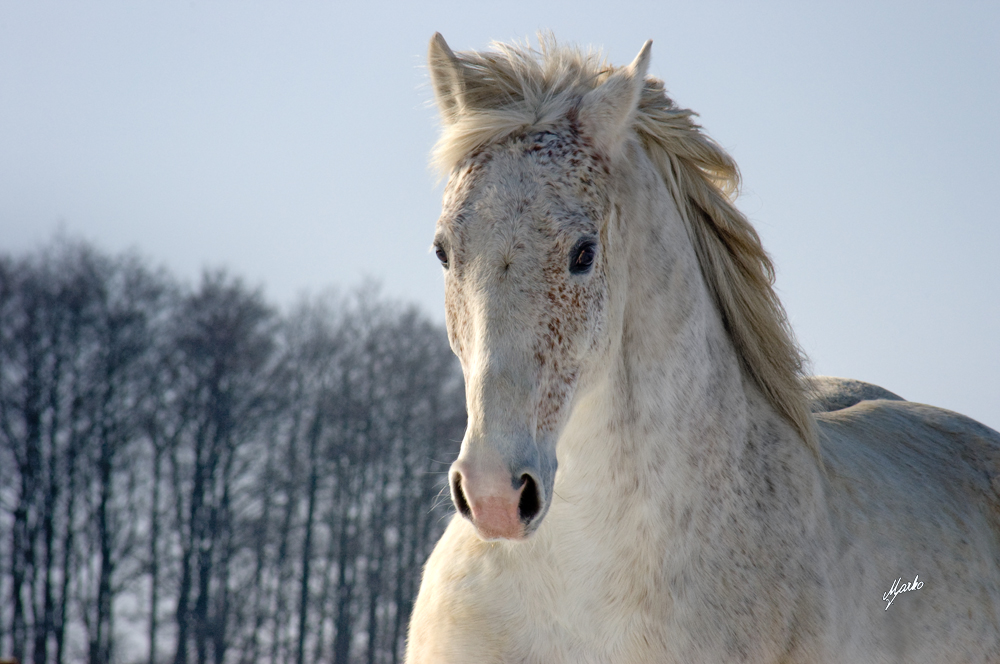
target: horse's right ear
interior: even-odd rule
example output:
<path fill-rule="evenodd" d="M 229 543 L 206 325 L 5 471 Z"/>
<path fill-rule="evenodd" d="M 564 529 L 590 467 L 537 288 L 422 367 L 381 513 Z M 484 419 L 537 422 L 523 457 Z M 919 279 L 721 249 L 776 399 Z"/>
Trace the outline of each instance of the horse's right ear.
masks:
<path fill-rule="evenodd" d="M 428 64 L 436 100 L 440 110 L 443 122 L 448 125 L 456 122 L 464 109 L 464 84 L 463 65 L 450 48 L 440 33 L 435 33 L 430 42 L 428 53 Z"/>

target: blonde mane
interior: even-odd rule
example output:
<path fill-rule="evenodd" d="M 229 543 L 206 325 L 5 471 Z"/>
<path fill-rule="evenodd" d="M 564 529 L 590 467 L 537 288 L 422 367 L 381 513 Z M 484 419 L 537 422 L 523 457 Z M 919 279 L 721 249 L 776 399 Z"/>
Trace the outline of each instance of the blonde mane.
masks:
<path fill-rule="evenodd" d="M 677 107 L 666 94 L 662 80 L 647 77 L 633 126 L 650 160 L 660 172 L 685 221 L 703 273 L 745 371 L 777 411 L 788 420 L 809 447 L 818 455 L 818 444 L 803 377 L 804 357 L 794 340 L 783 308 L 773 289 L 774 267 L 753 227 L 732 201 L 739 189 L 739 170 L 732 158 L 694 123 L 695 112 Z M 433 164 L 444 174 L 475 150 L 514 135 L 543 130 L 555 125 L 579 104 L 581 97 L 604 82 L 617 68 L 609 65 L 600 53 L 557 45 L 552 36 L 541 36 L 539 51 L 526 45 L 494 43 L 494 51 L 454 53 L 463 66 L 464 78 L 450 90 L 438 90 L 445 126 L 433 154 Z"/>

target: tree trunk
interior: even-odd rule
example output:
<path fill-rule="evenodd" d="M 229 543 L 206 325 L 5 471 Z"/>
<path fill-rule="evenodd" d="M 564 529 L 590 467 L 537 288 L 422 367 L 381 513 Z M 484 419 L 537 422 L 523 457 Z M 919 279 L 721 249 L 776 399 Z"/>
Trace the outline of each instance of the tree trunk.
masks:
<path fill-rule="evenodd" d="M 27 329 L 31 338 L 26 340 L 29 347 L 26 360 L 25 396 L 23 409 L 25 429 L 23 454 L 17 463 L 20 476 L 20 493 L 14 513 L 12 560 L 12 655 L 21 662 L 25 660 L 28 634 L 24 598 L 29 596 L 33 608 L 33 578 L 35 567 L 35 525 L 31 522 L 37 517 L 35 508 L 37 485 L 37 474 L 40 469 L 41 456 L 40 448 L 42 418 L 41 407 L 41 358 L 35 346 L 35 339 L 42 337 L 42 330 L 38 330 L 35 312 L 30 310 Z"/>
<path fill-rule="evenodd" d="M 318 457 L 318 443 L 322 430 L 322 409 L 321 404 L 317 403 L 315 415 L 309 434 L 309 443 L 308 462 L 310 469 L 307 500 L 307 510 L 304 539 L 302 550 L 299 611 L 299 618 L 296 660 L 297 664 L 305 664 L 305 645 L 309 603 L 310 568 L 316 496 L 317 492 L 320 461 Z"/>
<path fill-rule="evenodd" d="M 234 556 L 231 505 L 232 474 L 235 456 L 230 449 L 227 454 L 222 474 L 223 489 L 217 519 L 212 529 L 213 535 L 218 534 L 218 549 L 222 552 L 217 562 L 216 595 L 214 606 L 214 614 L 211 618 L 213 660 L 215 664 L 223 664 L 229 646 L 230 606 L 230 583 L 231 563 Z"/>
<path fill-rule="evenodd" d="M 48 659 L 48 642 L 50 634 L 54 631 L 54 621 L 55 609 L 53 593 L 53 567 L 56 555 L 54 550 L 57 508 L 60 491 L 61 478 L 58 473 L 59 467 L 58 439 L 60 418 L 59 395 L 63 351 L 57 338 L 54 344 L 56 348 L 55 361 L 49 385 L 49 410 L 52 418 L 49 427 L 48 444 L 49 458 L 46 496 L 42 517 L 43 522 L 44 574 L 42 591 L 43 617 L 41 625 L 35 624 L 34 662 L 45 663 Z"/>
<path fill-rule="evenodd" d="M 67 451 L 67 498 L 62 548 L 62 568 L 63 572 L 60 597 L 59 619 L 55 630 L 55 643 L 56 649 L 55 664 L 63 664 L 65 651 L 65 642 L 67 622 L 67 610 L 69 602 L 69 591 L 75 565 L 74 555 L 75 539 L 77 460 L 81 442 L 75 433 L 71 435 Z M 76 422 L 76 417 L 72 417 L 72 421 Z"/>
<path fill-rule="evenodd" d="M 112 578 L 114 570 L 111 527 L 109 509 L 112 498 L 112 443 L 106 436 L 102 443 L 102 451 L 99 467 L 100 497 L 98 507 L 98 533 L 100 556 L 100 568 L 96 606 L 95 632 L 91 635 L 89 664 L 107 664 L 111 661 L 113 636 L 111 632 L 112 612 Z M 105 436 L 111 435 L 106 432 Z"/>
<path fill-rule="evenodd" d="M 156 664 L 156 660 L 158 633 L 158 617 L 160 562 L 159 552 L 160 518 L 159 510 L 160 498 L 163 448 L 157 439 L 158 434 L 153 433 L 153 451 L 152 492 L 150 512 L 149 572 L 150 578 L 149 631 L 149 645 L 148 664 Z"/>
<path fill-rule="evenodd" d="M 348 523 L 345 522 L 341 528 L 339 549 L 336 621 L 336 633 L 334 647 L 334 664 L 349 664 L 351 643 L 353 634 L 352 625 L 351 605 L 353 600 L 354 579 L 349 583 L 347 577 L 348 557 Z"/>
<path fill-rule="evenodd" d="M 177 515 L 177 524 L 181 541 L 181 575 L 175 617 L 177 628 L 176 650 L 174 660 L 175 664 L 186 664 L 188 659 L 188 646 L 190 623 L 190 605 L 193 582 L 192 562 L 197 543 L 198 522 L 201 517 L 200 500 L 201 480 L 200 447 L 196 449 L 194 486 L 190 496 L 190 504 L 185 515 L 183 486 L 180 475 L 180 464 L 175 452 L 172 456 L 173 481 Z M 183 532 L 186 521 L 187 533 Z M 198 439 L 202 438 L 199 431 Z"/>

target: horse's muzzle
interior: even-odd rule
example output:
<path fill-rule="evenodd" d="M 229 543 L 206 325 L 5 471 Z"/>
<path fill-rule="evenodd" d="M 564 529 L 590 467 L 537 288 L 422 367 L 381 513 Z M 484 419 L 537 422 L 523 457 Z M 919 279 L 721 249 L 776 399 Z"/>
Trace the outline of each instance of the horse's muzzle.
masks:
<path fill-rule="evenodd" d="M 481 537 L 486 540 L 497 539 L 522 540 L 533 531 L 543 513 L 545 497 L 536 474 L 530 470 L 523 470 L 513 473 L 506 469 L 481 469 L 460 459 L 453 464 L 449 477 L 452 498 L 458 512 L 473 523 Z"/>

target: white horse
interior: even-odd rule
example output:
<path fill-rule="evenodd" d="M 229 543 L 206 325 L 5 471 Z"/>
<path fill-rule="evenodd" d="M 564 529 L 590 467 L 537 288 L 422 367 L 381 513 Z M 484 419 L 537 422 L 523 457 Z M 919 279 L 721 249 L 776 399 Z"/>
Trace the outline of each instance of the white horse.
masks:
<path fill-rule="evenodd" d="M 883 389 L 854 381 L 802 377 L 802 359 L 773 290 L 772 266 L 751 226 L 730 200 L 737 184 L 737 166 L 665 94 L 661 81 L 646 77 L 650 43 L 629 67 L 610 67 L 594 55 L 544 42 L 541 51 L 499 44 L 493 52 L 455 54 L 437 34 L 430 43 L 430 72 L 444 123 L 435 161 L 449 176 L 434 246 L 445 269 L 448 338 L 464 369 L 469 421 L 459 456 L 449 472 L 457 512 L 427 563 L 408 634 L 409 664 L 725 662 L 1000 662 L 1000 434 L 958 414 L 902 400 Z"/>

